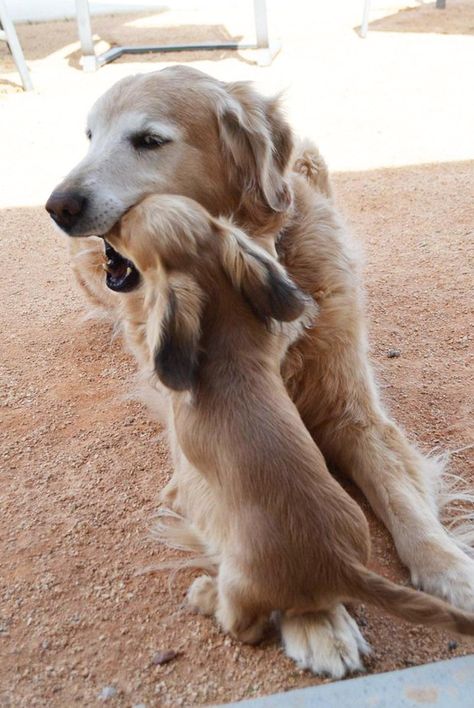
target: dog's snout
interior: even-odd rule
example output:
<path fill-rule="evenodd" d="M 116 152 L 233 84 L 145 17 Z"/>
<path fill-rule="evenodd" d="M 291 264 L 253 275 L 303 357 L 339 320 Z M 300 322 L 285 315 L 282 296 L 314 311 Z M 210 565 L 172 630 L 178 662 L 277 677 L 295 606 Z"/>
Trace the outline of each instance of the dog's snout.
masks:
<path fill-rule="evenodd" d="M 73 227 L 84 212 L 86 204 L 86 197 L 77 192 L 59 191 L 54 191 L 49 198 L 45 206 L 52 219 L 56 222 L 58 226 L 67 231 Z"/>

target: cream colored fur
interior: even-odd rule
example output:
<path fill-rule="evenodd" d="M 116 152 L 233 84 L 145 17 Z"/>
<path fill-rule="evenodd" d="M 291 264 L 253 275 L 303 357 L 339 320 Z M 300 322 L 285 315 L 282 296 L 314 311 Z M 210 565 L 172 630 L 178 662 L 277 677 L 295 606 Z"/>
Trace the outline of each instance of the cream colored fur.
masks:
<path fill-rule="evenodd" d="M 199 201 L 213 216 L 229 216 L 252 237 L 277 246 L 278 256 L 298 285 L 314 297 L 321 309 L 317 325 L 289 349 L 283 369 L 286 385 L 307 427 L 327 462 L 355 481 L 392 534 L 397 549 L 416 585 L 466 610 L 474 609 L 474 562 L 439 521 L 437 488 L 442 466 L 436 459 L 424 456 L 408 440 L 382 407 L 368 358 L 359 256 L 330 196 L 328 177 L 318 152 L 307 145 L 294 149 L 291 131 L 276 101 L 265 99 L 245 84 L 226 84 L 184 66 L 121 80 L 98 101 L 91 114 L 92 141 L 88 155 L 59 188 L 86 189 L 91 206 L 76 234 L 85 235 L 107 231 L 126 209 L 151 193 L 179 193 Z M 360 663 L 360 649 L 347 615 L 342 607 L 325 616 L 290 619 L 282 626 L 287 651 L 304 667 L 339 675 Z M 77 254 L 74 267 L 87 294 L 121 319 L 116 295 L 109 293 L 93 262 Z M 173 140 L 152 156 L 135 153 L 127 146 L 126 137 L 139 123 L 173 134 Z M 176 486 L 181 499 L 193 496 L 188 478 Z M 93 245 L 85 241 L 73 241 L 75 252 Z M 101 246 L 94 247 L 99 258 Z"/>

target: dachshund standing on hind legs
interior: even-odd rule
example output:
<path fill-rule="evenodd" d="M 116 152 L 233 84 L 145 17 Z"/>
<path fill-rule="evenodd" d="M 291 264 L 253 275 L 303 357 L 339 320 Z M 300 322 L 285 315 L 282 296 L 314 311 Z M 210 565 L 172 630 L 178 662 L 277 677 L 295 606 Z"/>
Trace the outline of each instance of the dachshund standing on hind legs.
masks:
<path fill-rule="evenodd" d="M 279 263 L 231 223 L 214 219 L 199 204 L 184 197 L 152 196 L 128 212 L 106 237 L 115 249 L 139 270 L 142 278 L 141 317 L 136 314 L 139 301 L 124 294 L 124 317 L 130 335 L 139 320 L 143 362 L 146 357 L 169 398 L 169 426 L 179 488 L 192 489 L 192 499 L 178 499 L 185 537 L 195 529 L 203 551 L 217 568 L 217 578 L 202 577 L 193 582 L 188 595 L 190 603 L 206 614 L 214 614 L 222 629 L 243 642 L 258 643 L 272 612 L 281 612 L 284 625 L 309 613 L 328 613 L 338 627 L 341 603 L 355 600 L 371 603 L 404 620 L 431 625 L 474 636 L 474 616 L 424 593 L 398 585 L 367 569 L 370 547 L 368 526 L 362 510 L 329 473 L 324 458 L 311 437 L 285 387 L 280 370 L 287 348 L 314 321 L 314 303 L 293 283 Z M 370 650 L 348 614 L 340 628 L 341 639 L 357 648 L 356 657 Z M 362 666 L 348 651 L 346 658 L 348 668 L 361 670 Z M 187 476 L 201 483 L 182 485 Z"/>

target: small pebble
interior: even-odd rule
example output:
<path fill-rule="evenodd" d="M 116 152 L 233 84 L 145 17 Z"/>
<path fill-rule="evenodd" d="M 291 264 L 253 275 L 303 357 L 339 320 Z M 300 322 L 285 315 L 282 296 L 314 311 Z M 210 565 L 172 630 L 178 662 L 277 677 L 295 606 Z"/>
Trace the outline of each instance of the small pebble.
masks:
<path fill-rule="evenodd" d="M 387 353 L 387 357 L 390 358 L 396 358 L 400 357 L 401 353 L 400 350 L 396 349 L 389 349 Z"/>
<path fill-rule="evenodd" d="M 458 642 L 454 640 L 452 640 L 448 642 L 448 650 L 450 651 L 454 651 L 458 646 Z"/>
<path fill-rule="evenodd" d="M 152 665 L 162 665 L 167 663 L 174 659 L 178 656 L 178 652 L 174 650 L 164 650 L 162 651 L 158 651 L 154 656 L 152 660 Z"/>
<path fill-rule="evenodd" d="M 117 694 L 117 690 L 115 687 L 111 686 L 105 686 L 101 691 L 99 695 L 99 699 L 105 701 L 113 697 Z"/>

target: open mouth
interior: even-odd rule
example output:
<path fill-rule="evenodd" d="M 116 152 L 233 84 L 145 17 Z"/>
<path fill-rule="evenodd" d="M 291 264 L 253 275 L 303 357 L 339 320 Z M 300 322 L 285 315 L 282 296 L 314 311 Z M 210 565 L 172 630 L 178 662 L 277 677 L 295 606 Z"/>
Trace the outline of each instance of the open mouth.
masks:
<path fill-rule="evenodd" d="M 134 264 L 129 260 L 121 256 L 104 238 L 106 261 L 104 267 L 106 271 L 106 285 L 112 290 L 116 292 L 129 292 L 137 287 L 140 282 L 140 275 Z"/>

